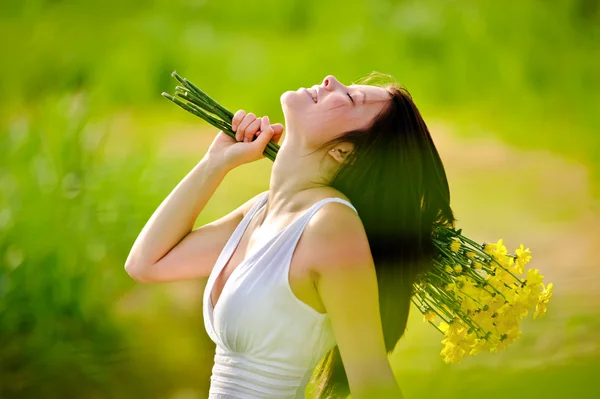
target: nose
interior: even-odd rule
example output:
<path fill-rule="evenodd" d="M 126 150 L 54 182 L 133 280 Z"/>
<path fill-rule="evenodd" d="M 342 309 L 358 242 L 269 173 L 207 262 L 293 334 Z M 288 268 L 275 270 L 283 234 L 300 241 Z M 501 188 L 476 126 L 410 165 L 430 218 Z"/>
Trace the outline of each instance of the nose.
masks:
<path fill-rule="evenodd" d="M 328 90 L 332 90 L 335 89 L 336 86 L 340 84 L 340 82 L 332 75 L 328 75 L 324 78 L 323 83 L 324 87 Z"/>

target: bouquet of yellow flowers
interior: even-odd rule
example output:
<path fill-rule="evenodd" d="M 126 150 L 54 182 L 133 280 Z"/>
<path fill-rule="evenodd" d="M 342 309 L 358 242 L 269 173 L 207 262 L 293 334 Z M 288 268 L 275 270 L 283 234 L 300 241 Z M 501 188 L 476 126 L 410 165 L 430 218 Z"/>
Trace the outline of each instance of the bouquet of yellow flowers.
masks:
<path fill-rule="evenodd" d="M 465 356 L 487 351 L 494 353 L 505 348 L 521 335 L 520 322 L 535 308 L 533 318 L 545 315 L 547 302 L 552 298 L 553 283 L 545 285 L 538 269 L 529 268 L 525 273 L 525 266 L 531 261 L 531 252 L 521 244 L 514 254 L 508 253 L 502 239 L 495 243 L 478 243 L 462 235 L 462 229 L 457 230 L 444 226 L 437 226 L 432 236 L 437 252 L 432 267 L 415 285 L 415 294 L 411 299 L 423 315 L 423 320 L 431 324 L 444 335 L 442 354 L 445 363 L 459 363 Z M 163 92 L 162 95 L 192 114 L 200 117 L 230 136 L 236 138 L 231 126 L 233 114 L 189 81 L 173 71 L 172 75 L 182 86 L 176 86 L 176 97 Z M 274 162 L 280 146 L 270 141 L 263 154 Z"/>

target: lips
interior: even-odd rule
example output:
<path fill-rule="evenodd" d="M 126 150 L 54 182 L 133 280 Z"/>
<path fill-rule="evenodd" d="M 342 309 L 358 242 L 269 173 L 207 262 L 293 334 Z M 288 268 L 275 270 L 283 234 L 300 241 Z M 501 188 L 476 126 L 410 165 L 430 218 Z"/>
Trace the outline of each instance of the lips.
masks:
<path fill-rule="evenodd" d="M 305 89 L 305 90 L 310 97 L 313 101 L 315 103 L 317 103 L 317 98 L 318 98 L 315 92 L 311 90 L 307 89 Z"/>

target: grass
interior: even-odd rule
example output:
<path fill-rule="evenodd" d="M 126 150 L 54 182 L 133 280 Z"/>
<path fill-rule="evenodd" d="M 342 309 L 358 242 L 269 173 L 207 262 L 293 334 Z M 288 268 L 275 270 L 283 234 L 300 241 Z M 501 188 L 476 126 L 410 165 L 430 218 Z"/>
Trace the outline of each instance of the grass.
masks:
<path fill-rule="evenodd" d="M 175 70 L 194 81 L 230 110 L 245 109 L 283 123 L 278 99 L 283 91 L 317 84 L 330 72 L 347 84 L 373 70 L 390 73 L 409 88 L 427 121 L 439 121 L 434 136 L 444 150 L 458 222 L 480 240 L 502 238 L 514 248 L 522 241 L 534 249 L 534 260 L 557 289 L 546 320 L 525 323 L 521 340 L 503 354 L 477 356 L 458 366 L 442 364 L 440 335 L 413 313 L 408 332 L 391 361 L 408 397 L 558 398 L 599 396 L 594 371 L 598 369 L 597 273 L 594 268 L 598 207 L 592 190 L 597 190 L 600 113 L 596 112 L 600 82 L 598 77 L 600 12 L 589 1 L 525 2 L 468 1 L 334 2 L 257 0 L 251 8 L 223 2 L 187 2 L 157 1 L 152 8 L 140 8 L 138 2 L 109 0 L 94 5 L 78 0 L 67 2 L 3 2 L 0 6 L 0 39 L 7 62 L 1 64 L 0 111 L 0 359 L 0 396 L 9 398 L 108 397 L 202 397 L 207 390 L 212 348 L 198 315 L 202 282 L 147 286 L 134 283 L 122 269 L 128 249 L 151 213 L 205 151 L 215 132 L 159 96 L 175 87 L 169 73 Z M 197 226 L 216 219 L 267 187 L 271 163 L 267 159 L 232 171 L 200 216 Z"/>

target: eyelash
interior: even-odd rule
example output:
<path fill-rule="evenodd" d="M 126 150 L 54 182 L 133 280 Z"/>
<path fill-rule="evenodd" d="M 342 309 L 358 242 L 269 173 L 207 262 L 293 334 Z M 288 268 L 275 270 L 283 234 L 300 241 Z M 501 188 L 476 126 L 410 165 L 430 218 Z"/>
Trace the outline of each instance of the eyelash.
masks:
<path fill-rule="evenodd" d="M 348 98 L 349 96 L 351 100 L 354 105 L 354 100 L 350 94 L 348 93 L 347 92 Z"/>

